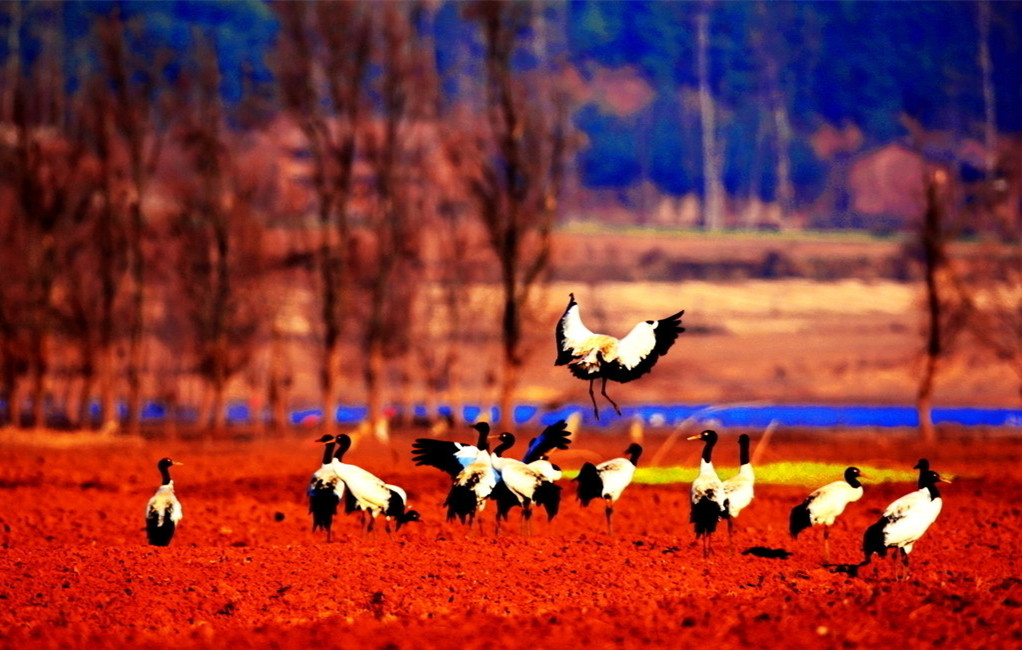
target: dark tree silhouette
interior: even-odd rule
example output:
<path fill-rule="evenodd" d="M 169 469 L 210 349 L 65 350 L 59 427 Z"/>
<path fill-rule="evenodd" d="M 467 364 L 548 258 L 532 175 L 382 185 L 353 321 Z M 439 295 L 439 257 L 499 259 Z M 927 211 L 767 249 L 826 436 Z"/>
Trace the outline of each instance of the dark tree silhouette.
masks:
<path fill-rule="evenodd" d="M 564 177 L 564 166 L 573 144 L 568 117 L 568 97 L 556 78 L 564 59 L 544 53 L 537 59 L 547 63 L 530 74 L 515 67 L 512 62 L 524 32 L 531 29 L 534 43 L 546 44 L 548 27 L 542 5 L 484 1 L 466 5 L 465 14 L 479 24 L 484 44 L 484 85 L 486 122 L 475 127 L 473 148 L 456 152 L 458 166 L 462 168 L 499 265 L 502 294 L 501 339 L 503 355 L 499 394 L 501 413 L 509 419 L 524 357 L 524 332 L 535 287 L 546 278 L 551 259 L 551 237 Z"/>
<path fill-rule="evenodd" d="M 344 1 L 317 3 L 279 3 L 274 6 L 281 20 L 278 61 L 279 89 L 284 108 L 304 134 L 311 156 L 319 233 L 316 262 L 319 281 L 320 315 L 323 349 L 320 378 L 324 433 L 334 433 L 336 424 L 332 414 L 336 402 L 342 337 L 351 284 L 350 248 L 352 244 L 349 206 L 352 196 L 358 132 L 365 118 L 363 87 L 371 52 L 370 7 L 364 3 Z"/>

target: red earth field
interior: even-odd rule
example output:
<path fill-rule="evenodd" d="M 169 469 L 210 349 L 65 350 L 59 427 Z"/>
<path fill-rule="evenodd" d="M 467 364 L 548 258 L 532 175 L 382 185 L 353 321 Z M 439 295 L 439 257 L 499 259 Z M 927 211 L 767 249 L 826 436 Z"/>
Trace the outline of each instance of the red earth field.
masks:
<path fill-rule="evenodd" d="M 914 549 L 910 578 L 898 581 L 888 561 L 866 568 L 858 578 L 824 567 L 815 530 L 792 542 L 786 530 L 788 512 L 810 489 L 759 483 L 753 503 L 741 516 L 733 554 L 728 553 L 725 530 L 718 531 L 715 554 L 704 560 L 688 523 L 688 485 L 631 485 L 618 505 L 615 539 L 607 536 L 600 506 L 581 509 L 567 480 L 561 512 L 550 524 L 538 515 L 531 539 L 519 534 L 517 509 L 502 536 L 493 536 L 491 507 L 485 511 L 483 535 L 443 521 L 441 506 L 449 479 L 436 469 L 412 467 L 408 452 L 413 432 L 395 434 L 393 450 L 363 441 L 346 458 L 409 490 L 410 502 L 425 518 L 388 537 L 381 529 L 366 538 L 353 518 L 338 519 L 333 544 L 311 532 L 303 488 L 319 462 L 319 448 L 298 433 L 270 441 L 198 442 L 119 439 L 112 442 L 68 434 L 0 434 L 0 647 L 348 648 L 691 647 L 888 647 L 1005 648 L 1022 646 L 1022 572 L 1019 561 L 1021 462 L 1018 432 L 944 431 L 942 443 L 928 449 L 904 433 L 776 432 L 759 457 L 760 464 L 792 459 L 907 468 L 922 454 L 955 482 L 943 489 L 945 505 L 940 518 Z M 159 480 L 154 463 L 165 454 L 185 463 L 173 473 L 185 517 L 170 548 L 146 546 L 142 510 Z M 913 488 L 911 483 L 867 484 L 864 499 L 850 507 L 831 533 L 833 561 L 858 562 L 861 533 L 890 501 Z M 567 470 L 587 460 L 618 456 L 629 440 L 623 435 L 582 433 L 572 450 L 557 459 Z M 696 466 L 700 445 L 677 443 L 658 459 L 664 465 Z M 736 432 L 726 431 L 715 460 L 722 477 L 737 466 Z M 653 457 L 669 432 L 645 432 L 646 458 Z"/>

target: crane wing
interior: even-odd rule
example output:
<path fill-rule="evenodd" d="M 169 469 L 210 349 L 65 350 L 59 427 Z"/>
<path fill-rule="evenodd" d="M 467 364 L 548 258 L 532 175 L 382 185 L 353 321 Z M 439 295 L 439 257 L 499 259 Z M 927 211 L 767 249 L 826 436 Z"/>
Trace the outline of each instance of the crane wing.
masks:
<path fill-rule="evenodd" d="M 567 424 L 566 420 L 561 420 L 551 425 L 547 426 L 539 436 L 531 440 L 528 448 L 522 460 L 527 464 L 540 458 L 554 449 L 567 449 L 570 444 L 571 432 L 566 430 Z"/>
<path fill-rule="evenodd" d="M 437 468 L 447 473 L 454 479 L 469 465 L 474 461 L 479 452 L 478 447 L 461 443 L 424 438 L 414 440 L 412 447 L 412 457 L 414 464 L 422 466 L 429 466 Z"/>
<path fill-rule="evenodd" d="M 569 294 L 569 303 L 564 313 L 558 322 L 555 335 L 557 350 L 557 357 L 554 365 L 566 365 L 579 356 L 584 343 L 588 339 L 594 336 L 593 332 L 586 328 L 580 317 L 578 305 L 573 294 Z"/>
<path fill-rule="evenodd" d="M 681 324 L 682 311 L 656 322 L 652 326 L 649 321 L 637 324 L 627 336 L 620 340 L 618 347 L 618 357 L 608 364 L 607 378 L 623 383 L 631 381 L 649 372 L 661 356 L 665 355 L 684 330 Z"/>

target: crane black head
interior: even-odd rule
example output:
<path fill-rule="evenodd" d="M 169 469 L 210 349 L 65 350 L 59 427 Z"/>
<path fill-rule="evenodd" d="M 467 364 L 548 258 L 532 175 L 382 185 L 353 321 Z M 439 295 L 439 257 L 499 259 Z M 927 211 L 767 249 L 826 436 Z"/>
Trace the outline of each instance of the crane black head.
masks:
<path fill-rule="evenodd" d="M 162 478 L 162 485 L 168 485 L 171 481 L 169 470 L 170 466 L 182 465 L 183 463 L 173 461 L 170 457 L 166 457 L 157 462 L 157 466 Z"/>
<path fill-rule="evenodd" d="M 862 473 L 860 469 L 850 465 L 844 472 L 844 478 L 847 483 L 853 487 L 860 487 L 858 479 L 861 478 L 870 478 Z"/>
<path fill-rule="evenodd" d="M 631 443 L 625 451 L 625 454 L 633 465 L 637 466 L 638 461 L 643 451 L 643 447 L 637 443 Z"/>
<path fill-rule="evenodd" d="M 708 429 L 703 431 L 698 435 L 689 437 L 688 440 L 700 440 L 710 444 L 715 444 L 718 438 L 718 434 L 713 430 Z"/>
<path fill-rule="evenodd" d="M 514 445 L 516 438 L 511 432 L 502 432 L 499 437 L 500 444 L 492 451 L 498 457 L 505 451 Z"/>
<path fill-rule="evenodd" d="M 920 458 L 917 462 L 913 467 L 913 469 L 918 469 L 922 472 L 930 471 L 929 470 L 930 465 L 928 459 L 924 458 Z"/>
<path fill-rule="evenodd" d="M 415 510 L 409 510 L 396 517 L 396 525 L 399 530 L 404 523 L 417 522 L 421 522 L 421 516 L 419 512 Z"/>
<path fill-rule="evenodd" d="M 480 421 L 472 425 L 472 428 L 478 432 L 478 440 L 476 445 L 479 449 L 484 450 L 488 448 L 487 438 L 490 432 L 490 426 L 488 422 Z"/>
<path fill-rule="evenodd" d="M 341 434 L 336 437 L 337 445 L 334 454 L 334 458 L 339 461 L 343 461 L 343 458 L 346 452 L 350 449 L 352 441 L 349 435 L 345 434 Z"/>

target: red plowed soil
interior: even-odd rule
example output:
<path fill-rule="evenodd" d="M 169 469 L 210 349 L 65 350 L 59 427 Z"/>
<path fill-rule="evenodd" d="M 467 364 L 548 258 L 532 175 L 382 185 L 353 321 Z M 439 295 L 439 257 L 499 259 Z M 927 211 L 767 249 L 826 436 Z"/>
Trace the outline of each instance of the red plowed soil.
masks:
<path fill-rule="evenodd" d="M 710 643 L 731 647 L 1019 647 L 1022 643 L 1022 572 L 1019 559 L 1021 523 L 1018 437 L 950 440 L 933 449 L 842 435 L 799 441 L 778 433 L 763 460 L 801 459 L 909 467 L 919 455 L 929 455 L 936 469 L 959 477 L 944 490 L 944 512 L 913 552 L 910 578 L 898 581 L 887 561 L 855 578 L 822 566 L 819 540 L 812 530 L 795 542 L 786 533 L 788 511 L 808 493 L 805 488 L 758 484 L 754 503 L 741 515 L 733 554 L 728 553 L 726 530 L 718 530 L 715 555 L 704 561 L 688 523 L 688 485 L 630 487 L 617 507 L 615 539 L 606 535 L 601 507 L 580 508 L 567 481 L 561 512 L 551 524 L 538 515 L 531 539 L 519 534 L 517 510 L 501 538 L 492 535 L 492 508 L 486 511 L 483 535 L 443 521 L 441 507 L 448 480 L 436 469 L 412 467 L 407 454 L 411 436 L 397 436 L 394 454 L 364 443 L 346 458 L 403 487 L 425 519 L 392 535 L 362 536 L 354 518 L 338 518 L 333 544 L 311 532 L 303 492 L 319 450 L 305 440 L 206 446 L 176 442 L 58 446 L 3 441 L 0 481 L 0 648 L 124 647 L 323 647 L 461 648 L 626 646 L 681 647 Z M 169 549 L 144 545 L 143 506 L 159 481 L 154 462 L 165 454 L 185 463 L 173 473 L 186 516 Z M 850 507 L 831 534 L 831 553 L 835 562 L 858 562 L 861 533 L 890 501 L 913 488 L 911 484 L 868 484 L 865 498 Z M 628 441 L 592 435 L 581 441 L 596 456 L 617 455 Z M 678 444 L 666 464 L 697 464 L 698 448 Z M 722 475 L 733 473 L 736 453 L 728 444 L 717 464 Z M 585 454 L 577 450 L 561 463 L 576 468 Z M 647 436 L 647 448 L 654 451 L 663 440 Z"/>

